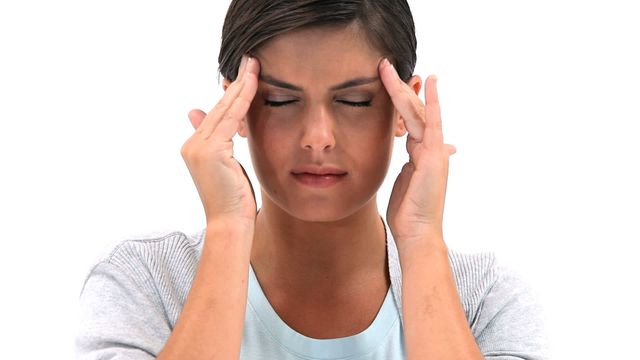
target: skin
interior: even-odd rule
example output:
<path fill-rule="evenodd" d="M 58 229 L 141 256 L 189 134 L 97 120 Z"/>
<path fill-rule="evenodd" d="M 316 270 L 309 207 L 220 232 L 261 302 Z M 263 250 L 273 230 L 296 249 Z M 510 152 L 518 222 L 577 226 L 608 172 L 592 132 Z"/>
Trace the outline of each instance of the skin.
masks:
<path fill-rule="evenodd" d="M 386 263 L 385 233 L 378 213 L 376 193 L 386 175 L 391 156 L 394 138 L 405 134 L 404 125 L 378 76 L 377 67 L 383 56 L 378 50 L 370 47 L 359 30 L 352 26 L 345 28 L 316 28 L 283 34 L 260 48 L 253 56 L 260 61 L 262 78 L 273 78 L 301 87 L 304 91 L 295 91 L 259 81 L 257 93 L 238 133 L 247 137 L 256 173 L 261 185 L 262 207 L 257 217 L 251 262 L 265 292 L 275 309 L 289 325 L 308 336 L 319 338 L 328 338 L 352 335 L 363 330 L 373 321 L 390 285 Z M 321 189 L 308 188 L 297 183 L 290 173 L 298 164 L 333 164 L 348 172 L 347 177 L 337 186 Z M 373 82 L 340 90 L 330 90 L 334 86 L 356 78 L 371 78 Z M 265 105 L 265 101 L 296 101 L 284 106 L 274 107 Z M 371 106 L 354 107 L 344 102 L 371 101 Z M 415 76 L 410 82 L 418 91 L 421 80 Z M 344 59 L 338 66 L 334 60 L 338 57 Z M 335 324 L 335 319 L 342 319 L 342 324 Z M 356 299 L 368 299 L 365 304 Z"/>
<path fill-rule="evenodd" d="M 442 221 L 448 173 L 448 158 L 457 151 L 452 145 L 444 144 L 435 76 L 427 77 L 424 104 L 417 95 L 421 86 L 421 79 L 414 75 L 406 84 L 379 51 L 368 46 L 357 26 L 312 28 L 280 35 L 259 49 L 250 60 L 243 60 L 237 81 L 224 83 L 225 95 L 209 115 L 197 110 L 190 112 L 191 123 L 198 129 L 191 144 L 182 150 L 205 206 L 209 227 L 235 233 L 240 226 L 249 237 L 242 241 L 240 253 L 250 248 L 250 261 L 269 300 L 283 320 L 305 335 L 317 338 L 332 338 L 352 335 L 365 329 L 374 318 L 389 286 L 386 268 L 384 234 L 377 210 L 376 193 L 387 171 L 394 137 L 408 133 L 407 149 L 410 159 L 396 179 L 387 212 L 387 221 L 398 247 L 403 274 L 403 322 L 407 352 L 410 359 L 483 359 L 465 317 L 447 259 L 447 249 L 442 234 Z M 261 184 L 262 208 L 254 219 L 255 205 L 248 200 L 246 182 L 237 162 L 232 161 L 231 138 L 236 131 L 248 139 L 254 167 Z M 304 187 L 294 182 L 290 173 L 297 164 L 337 165 L 349 173 L 342 182 L 332 188 L 316 189 Z M 212 236 L 204 247 L 218 250 L 204 251 L 212 257 L 230 247 L 229 238 Z M 375 78 L 371 83 L 337 91 L 330 87 L 358 77 Z M 269 84 L 268 77 L 294 84 L 305 90 L 294 92 Z M 241 264 L 226 278 L 246 279 L 246 268 Z M 241 327 L 230 335 L 231 351 L 240 345 Z M 371 98 L 371 107 L 350 107 L 344 101 L 362 101 Z M 265 101 L 295 101 L 284 107 L 267 107 Z M 207 280 L 195 282 L 194 289 L 206 286 Z M 237 294 L 238 304 L 246 299 L 246 292 Z M 229 192 L 205 193 L 220 188 L 234 190 Z M 216 274 L 198 270 L 198 276 L 212 276 Z M 194 309 L 199 305 L 198 297 L 193 297 Z"/>

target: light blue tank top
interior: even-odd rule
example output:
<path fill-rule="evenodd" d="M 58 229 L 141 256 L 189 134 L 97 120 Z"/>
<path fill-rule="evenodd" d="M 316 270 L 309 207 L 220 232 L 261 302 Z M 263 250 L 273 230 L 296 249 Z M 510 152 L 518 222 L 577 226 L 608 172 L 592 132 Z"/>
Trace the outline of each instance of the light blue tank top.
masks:
<path fill-rule="evenodd" d="M 251 265 L 249 271 L 248 295 L 240 359 L 369 359 L 374 360 L 405 359 L 400 311 L 394 298 L 394 292 L 400 285 L 396 276 L 391 278 L 391 285 L 381 306 L 373 322 L 366 329 L 359 333 L 351 336 L 331 339 L 315 339 L 299 333 L 287 325 L 278 315 L 270 304 L 261 287 Z M 393 266 L 397 261 L 397 253 L 390 232 L 386 228 L 387 236 L 388 265 Z"/>

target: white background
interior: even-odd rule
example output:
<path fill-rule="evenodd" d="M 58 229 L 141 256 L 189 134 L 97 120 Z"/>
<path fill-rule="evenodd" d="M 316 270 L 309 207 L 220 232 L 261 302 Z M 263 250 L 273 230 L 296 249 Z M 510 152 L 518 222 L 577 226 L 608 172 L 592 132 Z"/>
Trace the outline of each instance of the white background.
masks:
<path fill-rule="evenodd" d="M 456 145 L 459 151 L 451 158 L 444 231 L 449 247 L 464 251 L 495 251 L 505 263 L 513 265 L 530 281 L 545 308 L 548 330 L 557 359 L 624 359 L 637 353 L 638 260 L 637 256 L 640 174 L 638 132 L 640 88 L 639 15 L 632 1 L 504 0 L 411 2 L 417 27 L 418 53 L 417 75 L 438 74 L 446 142 Z M 72 358 L 77 302 L 82 283 L 91 266 L 123 238 L 165 230 L 199 231 L 205 224 L 199 197 L 178 150 L 193 131 L 186 115 L 191 108 L 209 110 L 223 93 L 217 79 L 218 47 L 227 1 L 63 1 L 4 1 L 0 6 L 0 229 L 3 233 L 0 260 L 3 358 L 50 359 Z M 384 215 L 390 186 L 406 157 L 403 138 L 398 141 L 388 178 L 378 197 Z M 236 147 L 239 161 L 251 169 L 245 142 L 239 138 Z"/>

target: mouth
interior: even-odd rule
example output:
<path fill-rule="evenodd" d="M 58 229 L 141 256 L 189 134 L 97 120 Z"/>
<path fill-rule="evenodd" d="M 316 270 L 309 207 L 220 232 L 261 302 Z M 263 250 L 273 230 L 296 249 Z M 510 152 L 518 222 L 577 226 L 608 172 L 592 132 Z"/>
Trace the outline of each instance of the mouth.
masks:
<path fill-rule="evenodd" d="M 324 188 L 329 187 L 336 185 L 342 181 L 347 175 L 347 173 L 308 173 L 310 172 L 294 173 L 292 171 L 292 174 L 297 181 L 303 185 L 307 186 Z"/>
<path fill-rule="evenodd" d="M 292 172 L 293 175 L 305 175 L 324 176 L 340 176 L 348 174 L 345 172 Z"/>
<path fill-rule="evenodd" d="M 328 165 L 320 166 L 312 164 L 306 165 L 301 165 L 294 168 L 291 172 L 295 175 L 304 174 L 320 176 L 337 175 L 335 176 L 347 174 L 347 171 L 333 165 Z"/>

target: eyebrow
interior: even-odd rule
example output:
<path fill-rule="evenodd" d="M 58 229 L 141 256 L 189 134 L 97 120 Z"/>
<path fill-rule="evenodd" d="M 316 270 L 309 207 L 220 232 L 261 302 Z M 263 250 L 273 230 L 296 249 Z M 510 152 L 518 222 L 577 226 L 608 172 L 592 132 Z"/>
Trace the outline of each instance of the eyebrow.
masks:
<path fill-rule="evenodd" d="M 375 76 L 376 77 L 358 77 L 330 87 L 329 89 L 333 91 L 362 85 L 371 83 L 379 80 L 379 77 Z M 264 82 L 277 87 L 288 89 L 296 91 L 303 92 L 304 90 L 302 87 L 295 85 L 276 79 L 272 76 L 260 74 L 259 79 Z"/>

